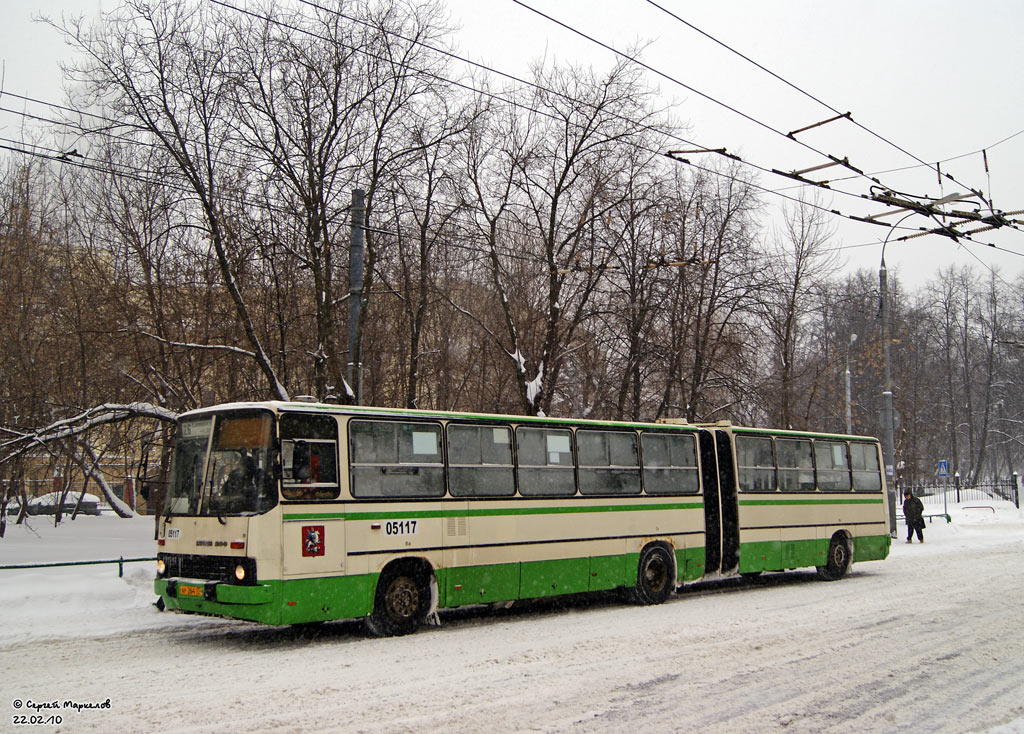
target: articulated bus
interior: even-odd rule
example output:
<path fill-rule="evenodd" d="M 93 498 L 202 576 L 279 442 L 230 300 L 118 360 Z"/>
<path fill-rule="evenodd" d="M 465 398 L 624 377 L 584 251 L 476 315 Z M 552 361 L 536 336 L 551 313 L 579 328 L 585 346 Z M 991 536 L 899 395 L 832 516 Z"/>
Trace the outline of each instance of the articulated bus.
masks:
<path fill-rule="evenodd" d="M 295 402 L 231 403 L 181 415 L 166 501 L 158 522 L 157 594 L 168 609 L 282 625 L 364 617 L 371 632 L 381 635 L 409 634 L 443 608 L 620 588 L 641 604 L 662 603 L 682 584 L 704 578 L 815 567 L 824 580 L 841 579 L 854 561 L 883 560 L 889 553 L 888 507 L 877 439 L 865 437 L 686 423 L 634 423 L 382 409 Z"/>

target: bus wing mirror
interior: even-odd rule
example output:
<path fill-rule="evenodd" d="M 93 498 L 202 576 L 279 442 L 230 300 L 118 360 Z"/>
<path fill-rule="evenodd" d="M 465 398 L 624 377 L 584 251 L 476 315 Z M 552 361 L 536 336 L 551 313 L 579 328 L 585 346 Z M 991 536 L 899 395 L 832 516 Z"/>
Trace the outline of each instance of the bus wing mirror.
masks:
<path fill-rule="evenodd" d="M 280 480 L 282 477 L 282 452 L 279 447 L 270 452 L 269 461 L 269 472 L 271 477 L 275 480 Z"/>

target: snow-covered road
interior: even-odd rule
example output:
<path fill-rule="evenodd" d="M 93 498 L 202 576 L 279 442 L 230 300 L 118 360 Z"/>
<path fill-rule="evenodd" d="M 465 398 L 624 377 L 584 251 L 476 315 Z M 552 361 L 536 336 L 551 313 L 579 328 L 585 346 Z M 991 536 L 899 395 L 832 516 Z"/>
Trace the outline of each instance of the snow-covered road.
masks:
<path fill-rule="evenodd" d="M 0 624 L 0 705 L 11 728 L 14 702 L 111 701 L 110 710 L 64 710 L 61 731 L 490 732 L 772 732 L 1024 732 L 1024 517 L 1011 507 L 990 518 L 961 513 L 953 525 L 929 525 L 926 545 L 896 543 L 888 561 L 855 565 L 849 578 L 830 584 L 805 571 L 696 585 L 659 607 L 631 607 L 610 596 L 518 606 L 506 611 L 460 610 L 443 616 L 443 625 L 406 638 L 371 639 L 358 623 L 335 623 L 309 629 L 283 629 L 158 613 L 144 602 L 148 570 L 130 573 L 125 598 L 107 601 L 118 622 L 105 625 L 93 617 L 104 609 L 72 606 L 66 613 L 83 615 L 77 632 L 58 613 L 40 609 L 35 625 L 22 613 Z M 58 602 L 36 576 L 20 584 L 45 607 Z M 18 577 L 0 576 L 0 611 L 17 595 Z"/>

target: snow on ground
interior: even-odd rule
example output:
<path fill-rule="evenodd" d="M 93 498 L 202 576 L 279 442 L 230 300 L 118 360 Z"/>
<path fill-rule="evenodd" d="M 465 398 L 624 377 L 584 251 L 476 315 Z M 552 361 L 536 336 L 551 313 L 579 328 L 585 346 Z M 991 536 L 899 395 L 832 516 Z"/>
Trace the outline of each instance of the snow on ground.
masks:
<path fill-rule="evenodd" d="M 136 516 L 125 519 L 108 512 L 98 516 L 80 516 L 74 520 L 65 516 L 59 526 L 54 527 L 54 517 L 45 515 L 28 516 L 22 525 L 15 525 L 13 516 L 9 517 L 5 537 L 0 540 L 0 565 L 88 560 L 102 560 L 120 557 L 155 557 L 154 517 Z"/>
<path fill-rule="evenodd" d="M 152 605 L 156 598 L 153 591 L 154 561 L 123 563 L 123 577 L 118 576 L 119 564 L 0 570 L 0 646 L 8 643 L 85 636 L 115 635 L 130 630 L 161 628 L 187 619 L 176 615 L 158 615 Z M 121 519 L 112 513 L 98 516 L 80 516 L 74 520 L 65 519 L 56 527 L 53 516 L 29 516 L 22 525 L 8 524 L 4 539 L 0 539 L 0 566 L 80 561 L 155 558 L 154 518 L 141 516 Z"/>
<path fill-rule="evenodd" d="M 818 582 L 806 571 L 766 575 L 757 581 L 727 580 L 694 585 L 662 607 L 636 608 L 607 598 L 588 603 L 543 602 L 502 612 L 459 610 L 442 614 L 443 625 L 406 638 L 370 640 L 356 623 L 333 623 L 314 630 L 280 630 L 244 623 L 159 612 L 153 607 L 152 562 L 126 564 L 123 579 L 114 565 L 0 571 L 0 731 L 14 724 L 14 701 L 112 700 L 111 711 L 63 712 L 63 727 L 43 727 L 48 731 L 334 731 L 343 732 L 458 731 L 617 732 L 621 730 L 731 732 L 883 731 L 1024 734 L 1024 572 L 1024 513 L 1007 502 L 974 502 L 948 506 L 954 522 L 935 519 L 925 529 L 925 543 L 906 545 L 902 522 L 888 560 L 855 565 L 849 578 L 833 584 Z M 54 529 L 52 516 L 30 518 L 28 526 L 10 526 L 0 544 L 0 564 L 154 557 L 153 519 L 101 516 L 66 521 Z"/>

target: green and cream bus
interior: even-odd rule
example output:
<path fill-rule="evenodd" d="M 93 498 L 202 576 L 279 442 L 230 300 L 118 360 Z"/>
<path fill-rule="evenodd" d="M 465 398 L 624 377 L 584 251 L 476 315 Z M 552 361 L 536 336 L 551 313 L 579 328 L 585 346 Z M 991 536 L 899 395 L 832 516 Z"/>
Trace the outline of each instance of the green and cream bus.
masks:
<path fill-rule="evenodd" d="M 369 408 L 308 403 L 230 403 L 181 415 L 169 486 L 159 522 L 156 590 L 166 608 L 280 625 L 364 617 L 371 632 L 387 635 L 411 633 L 441 608 L 613 589 L 625 590 L 638 603 L 662 603 L 683 583 L 709 577 L 815 567 L 825 580 L 843 577 L 853 561 L 884 560 L 890 548 L 887 501 L 877 440 L 865 437 L 682 423 L 633 423 Z"/>

